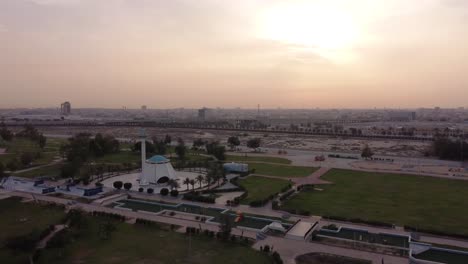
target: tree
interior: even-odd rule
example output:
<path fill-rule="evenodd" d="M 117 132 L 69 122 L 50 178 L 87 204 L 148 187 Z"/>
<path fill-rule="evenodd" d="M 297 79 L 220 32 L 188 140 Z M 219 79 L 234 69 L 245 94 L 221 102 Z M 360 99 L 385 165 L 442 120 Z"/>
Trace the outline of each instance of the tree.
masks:
<path fill-rule="evenodd" d="M 137 190 L 140 192 L 143 192 L 144 190 L 145 189 L 141 187 Z"/>
<path fill-rule="evenodd" d="M 154 148 L 155 154 L 160 155 L 165 155 L 167 151 L 167 147 L 165 143 L 162 141 L 157 141 L 152 144 L 154 144 Z"/>
<path fill-rule="evenodd" d="M 211 155 L 212 155 L 219 160 L 224 160 L 225 158 L 225 150 L 224 146 L 220 146 L 218 142 L 216 141 L 206 144 L 207 153 Z"/>
<path fill-rule="evenodd" d="M 150 194 L 154 193 L 154 189 L 150 188 L 148 188 L 147 191 L 148 194 Z"/>
<path fill-rule="evenodd" d="M 3 122 L 1 125 L 0 132 L 0 136 L 3 140 L 7 141 L 11 141 L 13 138 L 13 133 L 9 130 L 7 128 L 5 124 Z"/>
<path fill-rule="evenodd" d="M 171 190 L 170 195 L 174 197 L 177 197 L 179 195 L 179 191 L 175 189 L 173 190 Z"/>
<path fill-rule="evenodd" d="M 170 145 L 172 141 L 171 135 L 170 137 L 167 133 L 164 140 L 164 142 L 166 145 Z"/>
<path fill-rule="evenodd" d="M 181 139 L 178 140 L 178 144 L 175 148 L 175 152 L 180 160 L 185 160 L 186 154 L 186 147 L 184 141 Z"/>
<path fill-rule="evenodd" d="M 125 182 L 127 183 L 123 184 L 124 189 L 128 191 L 129 190 L 132 188 L 132 183 L 129 182 Z"/>
<path fill-rule="evenodd" d="M 179 184 L 177 180 L 171 179 L 168 181 L 168 185 L 169 185 L 171 190 L 173 190 L 179 188 L 180 185 Z"/>
<path fill-rule="evenodd" d="M 164 196 L 167 196 L 169 194 L 169 190 L 167 188 L 163 188 L 160 190 L 160 194 Z"/>
<path fill-rule="evenodd" d="M 247 147 L 252 148 L 255 152 L 260 147 L 261 143 L 261 139 L 259 138 L 252 138 L 247 141 Z"/>
<path fill-rule="evenodd" d="M 361 156 L 361 157 L 366 159 L 371 158 L 374 154 L 368 145 L 365 145 L 365 146 L 362 151 Z"/>
<path fill-rule="evenodd" d="M 40 148 L 43 149 L 44 149 L 45 145 L 46 145 L 47 139 L 44 135 L 41 134 L 39 137 L 38 142 Z"/>
<path fill-rule="evenodd" d="M 186 184 L 187 188 L 187 192 L 189 190 L 190 180 L 189 178 L 185 178 L 183 182 L 183 184 Z"/>
<path fill-rule="evenodd" d="M 199 139 L 194 140 L 193 144 L 193 148 L 197 150 L 204 146 L 206 144 L 205 141 L 201 140 L 203 139 L 197 138 Z"/>
<path fill-rule="evenodd" d="M 232 226 L 231 220 L 228 214 L 221 214 L 221 219 L 219 227 L 219 231 L 223 240 L 228 240 L 230 236 L 231 232 Z"/>
<path fill-rule="evenodd" d="M 30 165 L 32 163 L 33 159 L 33 155 L 30 153 L 24 152 L 26 153 L 22 153 L 20 157 L 21 163 L 25 166 Z"/>
<path fill-rule="evenodd" d="M 156 152 L 155 147 L 151 142 L 147 141 L 146 142 L 145 144 L 146 148 L 146 154 L 152 154 Z M 140 153 L 141 151 L 141 141 L 137 142 L 133 145 L 132 150 L 134 152 Z"/>
<path fill-rule="evenodd" d="M 240 141 L 238 137 L 234 136 L 230 136 L 232 137 L 229 137 L 227 142 L 231 149 L 232 150 L 236 147 L 240 145 Z"/>
<path fill-rule="evenodd" d="M 1 161 L 0 164 L 0 178 L 5 176 L 5 167 Z"/>
<path fill-rule="evenodd" d="M 123 186 L 123 185 L 122 181 L 116 181 L 113 183 L 113 187 L 120 190 Z"/>
<path fill-rule="evenodd" d="M 19 161 L 15 158 L 11 160 L 6 164 L 6 167 L 11 171 L 16 171 L 19 167 Z"/>
<path fill-rule="evenodd" d="M 192 185 L 192 192 L 194 190 L 195 180 L 191 179 L 190 182 L 191 187 Z"/>
<path fill-rule="evenodd" d="M 204 181 L 204 177 L 202 175 L 198 175 L 196 178 L 196 180 L 199 184 L 201 189 L 202 185 L 203 181 Z"/>

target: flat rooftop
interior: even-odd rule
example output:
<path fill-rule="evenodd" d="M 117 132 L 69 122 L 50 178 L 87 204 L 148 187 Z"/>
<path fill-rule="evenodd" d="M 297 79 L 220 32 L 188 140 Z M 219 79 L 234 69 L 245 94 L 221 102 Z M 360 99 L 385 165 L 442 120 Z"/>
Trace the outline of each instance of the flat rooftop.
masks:
<path fill-rule="evenodd" d="M 312 223 L 303 221 L 299 221 L 292 229 L 287 232 L 286 236 L 289 236 L 300 237 L 304 238 L 309 231 L 313 228 L 315 223 Z"/>

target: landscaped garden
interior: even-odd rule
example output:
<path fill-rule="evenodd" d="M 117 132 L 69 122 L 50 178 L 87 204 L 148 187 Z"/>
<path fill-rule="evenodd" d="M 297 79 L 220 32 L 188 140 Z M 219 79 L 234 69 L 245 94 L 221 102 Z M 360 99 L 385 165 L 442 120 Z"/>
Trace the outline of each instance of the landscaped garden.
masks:
<path fill-rule="evenodd" d="M 468 182 L 464 181 L 411 175 L 378 173 L 335 169 L 324 175 L 322 179 L 335 183 L 321 186 L 322 192 L 307 187 L 301 192 L 285 202 L 282 208 L 288 210 L 300 210 L 309 211 L 312 215 L 333 216 L 345 219 L 358 219 L 366 221 L 375 221 L 399 225 L 407 225 L 417 229 L 427 229 L 447 233 L 468 235 L 468 215 L 465 210 L 468 206 Z"/>
<path fill-rule="evenodd" d="M 0 200 L 0 205 L 0 263 L 29 263 L 29 258 L 32 253 L 32 249 L 28 249 L 30 243 L 35 246 L 34 242 L 39 239 L 40 233 L 50 225 L 57 224 L 66 215 L 62 209 L 51 206 L 43 206 L 32 203 L 23 203 L 20 198 L 8 198 Z M 11 249 L 18 246 L 22 249 Z"/>
<path fill-rule="evenodd" d="M 185 235 L 171 231 L 167 227 L 157 224 L 146 225 L 138 224 L 132 225 L 99 217 L 85 216 L 80 222 L 79 226 L 75 225 L 58 236 L 46 250 L 42 251 L 36 263 L 127 263 L 239 263 L 271 263 L 271 258 L 265 254 L 235 242 L 222 242 L 216 239 L 203 235 Z"/>
<path fill-rule="evenodd" d="M 241 200 L 241 203 L 248 204 L 253 201 L 258 201 L 267 199 L 272 196 L 280 192 L 289 186 L 290 186 L 290 182 L 287 180 L 277 179 L 258 176 L 250 176 L 246 178 L 238 181 L 238 182 L 248 193 L 247 197 Z"/>

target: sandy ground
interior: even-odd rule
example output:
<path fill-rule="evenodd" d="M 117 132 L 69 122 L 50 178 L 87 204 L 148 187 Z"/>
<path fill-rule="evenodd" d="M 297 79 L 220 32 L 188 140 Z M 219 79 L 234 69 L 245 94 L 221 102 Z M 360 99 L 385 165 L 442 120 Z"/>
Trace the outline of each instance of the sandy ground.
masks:
<path fill-rule="evenodd" d="M 225 144 L 229 136 L 239 136 L 241 141 L 241 145 L 245 146 L 247 141 L 251 138 L 258 137 L 262 138 L 262 147 L 267 148 L 289 149 L 323 151 L 330 152 L 360 153 L 362 149 L 366 144 L 370 146 L 373 151 L 376 155 L 383 155 L 415 157 L 422 157 L 425 150 L 430 146 L 429 142 L 390 140 L 351 139 L 335 138 L 330 138 L 319 136 L 311 136 L 284 134 L 273 134 L 247 133 L 246 137 L 244 133 L 228 131 L 214 131 L 181 129 L 151 128 L 146 128 L 147 137 L 156 137 L 162 140 L 166 134 L 170 134 L 174 142 L 179 138 L 184 139 L 187 143 L 199 138 L 206 140 L 218 141 Z M 62 136 L 71 136 L 79 132 L 98 133 L 110 134 L 120 139 L 129 140 L 136 140 L 140 129 L 135 127 L 96 127 L 92 128 L 86 127 L 41 127 L 40 131 L 47 135 Z"/>

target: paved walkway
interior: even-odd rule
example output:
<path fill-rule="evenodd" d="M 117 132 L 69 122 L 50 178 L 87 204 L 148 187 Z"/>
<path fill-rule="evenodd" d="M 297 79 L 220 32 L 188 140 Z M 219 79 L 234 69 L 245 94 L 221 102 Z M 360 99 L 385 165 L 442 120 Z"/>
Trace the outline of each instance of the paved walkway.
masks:
<path fill-rule="evenodd" d="M 320 168 L 309 176 L 301 178 L 293 178 L 292 181 L 298 185 L 311 184 L 331 184 L 331 182 L 326 181 L 319 178 L 322 176 L 330 170 L 330 168 L 326 167 L 322 167 Z"/>
<path fill-rule="evenodd" d="M 307 242 L 303 241 L 289 240 L 277 237 L 269 237 L 266 239 L 258 242 L 254 244 L 254 248 L 258 249 L 266 245 L 273 246 L 273 251 L 277 251 L 281 256 L 281 257 L 286 264 L 295 264 L 295 259 L 297 256 L 309 253 L 316 252 L 328 253 L 355 258 L 369 260 L 376 264 L 381 264 L 383 258 L 385 263 L 386 264 L 408 264 L 408 259 L 406 258 L 383 255 L 374 253 L 356 250 L 347 248 L 337 247 L 316 243 Z"/>
<path fill-rule="evenodd" d="M 42 249 L 46 247 L 48 241 L 57 233 L 67 227 L 65 226 L 67 225 L 55 225 L 55 229 L 48 235 L 44 238 L 38 243 L 36 248 L 38 249 Z"/>

